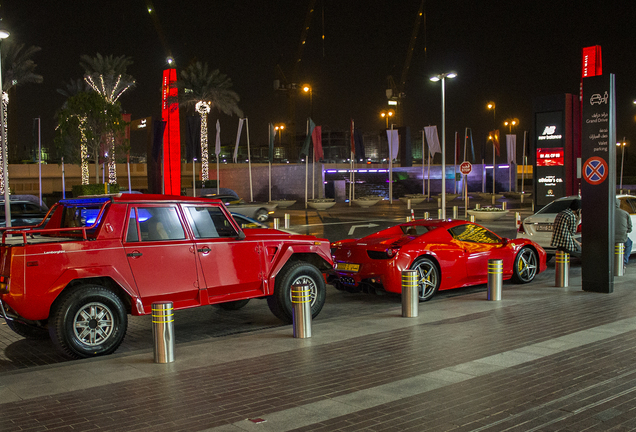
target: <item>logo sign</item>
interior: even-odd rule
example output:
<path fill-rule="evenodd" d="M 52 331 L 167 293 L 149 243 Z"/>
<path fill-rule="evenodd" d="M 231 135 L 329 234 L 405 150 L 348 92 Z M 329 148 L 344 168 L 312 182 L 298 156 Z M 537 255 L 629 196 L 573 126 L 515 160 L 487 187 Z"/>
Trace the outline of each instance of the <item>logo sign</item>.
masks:
<path fill-rule="evenodd" d="M 470 163 L 471 162 L 465 161 L 461 163 L 460 167 L 460 171 L 463 175 L 467 175 L 471 173 L 472 169 L 472 164 Z"/>
<path fill-rule="evenodd" d="M 594 156 L 588 159 L 585 163 L 583 167 L 583 172 L 584 178 L 589 184 L 593 185 L 597 185 L 603 182 L 607 178 L 608 172 L 608 166 L 605 160 L 599 157 Z"/>
<path fill-rule="evenodd" d="M 564 150 L 561 146 L 561 148 L 537 148 L 536 157 L 536 166 L 564 166 Z"/>

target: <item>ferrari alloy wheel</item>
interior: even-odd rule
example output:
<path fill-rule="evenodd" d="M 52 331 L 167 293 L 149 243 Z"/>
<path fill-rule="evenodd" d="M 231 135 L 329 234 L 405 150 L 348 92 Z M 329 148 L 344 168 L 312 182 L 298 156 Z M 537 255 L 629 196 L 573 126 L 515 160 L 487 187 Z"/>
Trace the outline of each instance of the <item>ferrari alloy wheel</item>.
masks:
<path fill-rule="evenodd" d="M 272 313 L 281 320 L 287 323 L 291 323 L 293 319 L 293 308 L 291 296 L 291 286 L 297 284 L 306 284 L 310 290 L 310 302 L 312 318 L 315 318 L 319 313 L 324 305 L 326 297 L 326 287 L 321 271 L 313 265 L 305 262 L 299 261 L 286 266 L 282 269 L 276 277 L 274 291 L 273 295 L 267 297 L 267 303 Z"/>
<path fill-rule="evenodd" d="M 419 258 L 412 264 L 411 269 L 418 271 L 419 299 L 421 301 L 426 301 L 433 297 L 433 296 L 438 290 L 440 283 L 440 275 L 436 265 L 430 258 Z"/>
<path fill-rule="evenodd" d="M 513 281 L 516 283 L 522 284 L 531 282 L 535 277 L 537 273 L 538 263 L 538 257 L 536 252 L 531 247 L 524 247 L 517 255 L 514 262 L 513 275 Z"/>

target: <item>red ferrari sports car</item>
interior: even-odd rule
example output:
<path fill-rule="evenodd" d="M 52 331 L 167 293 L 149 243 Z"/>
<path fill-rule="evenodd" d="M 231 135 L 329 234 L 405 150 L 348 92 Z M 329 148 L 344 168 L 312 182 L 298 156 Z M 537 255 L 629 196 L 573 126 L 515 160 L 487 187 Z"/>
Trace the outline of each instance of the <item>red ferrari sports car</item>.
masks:
<path fill-rule="evenodd" d="M 426 220 L 422 219 L 400 224 L 360 239 L 345 239 L 331 244 L 335 273 L 329 280 L 336 288 L 352 292 L 365 291 L 373 292 L 382 291 L 401 293 L 401 271 L 414 268 L 419 274 L 419 301 L 429 300 L 437 291 L 488 283 L 488 259 L 503 259 L 503 280 L 513 279 L 515 283 L 529 283 L 540 272 L 546 270 L 546 254 L 543 248 L 533 241 L 526 239 L 508 240 L 477 224 L 461 220 Z"/>

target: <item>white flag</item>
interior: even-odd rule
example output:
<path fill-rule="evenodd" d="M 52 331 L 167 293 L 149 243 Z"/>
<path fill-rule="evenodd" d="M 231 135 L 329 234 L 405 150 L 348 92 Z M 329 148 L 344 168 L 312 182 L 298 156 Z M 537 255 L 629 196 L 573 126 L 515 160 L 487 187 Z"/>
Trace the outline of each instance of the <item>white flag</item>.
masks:
<path fill-rule="evenodd" d="M 441 148 L 439 140 L 436 126 L 426 126 L 425 129 L 425 133 L 429 148 L 429 151 L 432 158 L 437 152 L 441 152 Z"/>
<path fill-rule="evenodd" d="M 234 151 L 233 155 L 233 159 L 234 163 L 237 163 L 237 157 L 239 144 L 243 125 L 245 119 L 241 118 L 240 117 L 239 121 L 237 133 L 236 142 Z"/>
<path fill-rule="evenodd" d="M 507 152 L 507 158 L 508 164 L 516 163 L 516 134 L 507 134 L 506 136 Z"/>
<path fill-rule="evenodd" d="M 398 130 L 393 130 L 387 129 L 387 137 L 389 148 L 389 152 L 391 159 L 397 159 L 398 155 L 399 145 L 399 135 Z"/>
<path fill-rule="evenodd" d="M 218 157 L 221 152 L 220 133 L 220 124 L 218 119 L 217 118 L 216 127 L 216 140 L 215 153 L 217 156 L 217 160 L 218 158 Z"/>

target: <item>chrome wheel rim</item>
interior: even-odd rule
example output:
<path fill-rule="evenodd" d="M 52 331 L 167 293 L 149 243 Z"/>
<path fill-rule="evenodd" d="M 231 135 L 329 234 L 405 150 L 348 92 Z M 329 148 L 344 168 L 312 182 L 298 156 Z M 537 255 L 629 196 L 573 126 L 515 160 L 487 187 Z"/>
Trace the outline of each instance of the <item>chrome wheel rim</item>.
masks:
<path fill-rule="evenodd" d="M 535 253 L 530 249 L 526 249 L 521 251 L 518 257 L 517 264 L 517 271 L 519 278 L 525 282 L 528 282 L 533 280 L 537 272 L 537 258 Z"/>
<path fill-rule="evenodd" d="M 310 292 L 310 306 L 313 307 L 316 301 L 317 293 L 317 285 L 313 278 L 305 276 L 301 276 L 296 279 L 292 282 L 292 286 L 297 285 L 305 285 L 309 286 Z M 291 299 L 291 289 L 290 291 L 290 301 Z"/>
<path fill-rule="evenodd" d="M 113 331 L 113 322 L 114 324 L 113 314 L 109 308 L 102 303 L 96 302 L 92 302 L 83 306 L 76 314 L 73 321 L 73 330 L 76 338 L 83 344 L 89 346 L 96 346 L 105 342 L 111 335 Z"/>
<path fill-rule="evenodd" d="M 438 281 L 438 277 L 437 272 L 435 266 L 432 262 L 428 261 L 423 261 L 425 262 L 418 263 L 414 269 L 418 272 L 419 299 L 426 299 L 432 295 L 437 285 Z"/>

